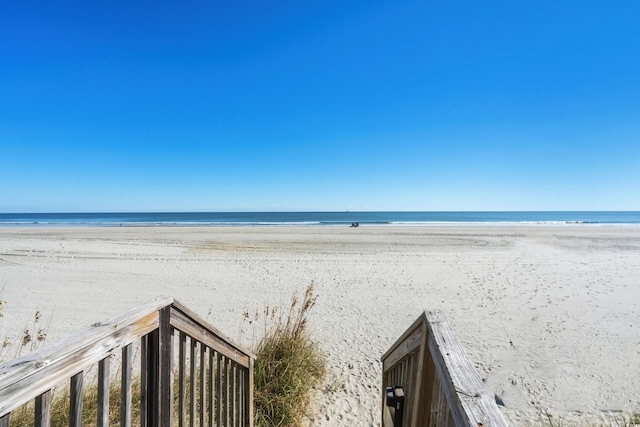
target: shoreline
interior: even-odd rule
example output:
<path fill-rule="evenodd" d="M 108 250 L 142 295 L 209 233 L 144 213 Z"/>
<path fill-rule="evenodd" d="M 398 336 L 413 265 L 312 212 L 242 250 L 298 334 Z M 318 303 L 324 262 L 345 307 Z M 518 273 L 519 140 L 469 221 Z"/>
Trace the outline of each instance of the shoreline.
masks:
<path fill-rule="evenodd" d="M 0 223 L 0 229 L 65 228 L 134 228 L 140 227 L 145 228 L 209 228 L 213 227 L 228 228 L 279 227 L 285 228 L 294 227 L 301 228 L 314 227 L 337 227 L 341 228 L 350 227 L 352 223 L 347 222 L 333 223 L 310 222 L 306 223 L 297 222 L 283 223 L 279 222 L 275 223 L 217 222 L 206 223 L 192 222 L 181 222 L 165 223 L 155 222 L 145 223 L 125 222 L 83 223 L 60 223 L 48 222 L 42 223 L 26 222 L 24 223 Z M 370 223 L 357 222 L 360 227 L 423 227 L 427 228 L 434 227 L 539 227 L 562 226 L 573 226 L 596 227 L 603 226 L 640 228 L 640 223 L 628 222 L 596 222 L 574 221 L 520 221 L 516 222 L 500 221 L 489 221 L 485 222 L 479 221 L 468 222 L 450 221 L 428 221 L 424 222 L 392 222 Z"/>
<path fill-rule="evenodd" d="M 0 226 L 28 226 L 79 227 L 162 226 L 197 226 L 201 227 L 218 226 L 224 227 L 231 226 L 348 226 L 356 224 L 367 226 L 476 226 L 504 225 L 509 226 L 529 225 L 586 224 L 640 224 L 640 211 L 357 211 L 281 212 L 271 211 L 269 212 L 123 212 L 19 213 L 0 213 Z"/>
<path fill-rule="evenodd" d="M 544 411 L 568 419 L 603 410 L 640 411 L 640 386 L 632 379 L 640 377 L 640 285 L 640 226 L 605 224 L 520 225 L 454 225 L 431 226 L 293 226 L 15 227 L 0 227 L 0 299 L 7 301 L 0 323 L 0 338 L 21 332 L 37 308 L 51 324 L 49 339 L 56 340 L 160 295 L 172 295 L 198 313 L 231 338 L 237 340 L 243 309 L 260 310 L 267 304 L 281 303 L 313 281 L 319 298 L 309 324 L 329 359 L 329 387 L 318 395 L 318 416 L 309 422 L 313 425 L 380 424 L 380 357 L 425 308 L 442 308 L 490 392 L 500 396 L 506 407 L 500 407 L 511 425 L 521 425 Z"/>

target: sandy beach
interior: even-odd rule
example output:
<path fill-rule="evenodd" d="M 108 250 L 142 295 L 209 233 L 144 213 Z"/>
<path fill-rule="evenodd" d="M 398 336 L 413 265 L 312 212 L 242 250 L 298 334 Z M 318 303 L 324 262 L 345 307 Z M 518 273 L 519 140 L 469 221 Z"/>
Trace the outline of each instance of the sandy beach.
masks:
<path fill-rule="evenodd" d="M 174 296 L 232 338 L 249 345 L 251 332 L 240 333 L 243 311 L 261 310 L 267 304 L 288 303 L 292 294 L 313 282 L 319 298 L 309 325 L 329 360 L 329 375 L 317 399 L 316 413 L 309 425 L 342 426 L 380 425 L 380 357 L 425 308 L 443 309 L 490 392 L 498 395 L 505 405 L 501 409 L 510 425 L 531 425 L 543 414 L 576 421 L 604 412 L 640 412 L 640 226 L 543 225 L 470 225 L 466 226 L 357 227 L 147 227 L 0 228 L 0 299 L 6 301 L 0 321 L 0 339 L 17 339 L 39 309 L 49 326 L 48 340 L 53 341 L 161 295 Z"/>

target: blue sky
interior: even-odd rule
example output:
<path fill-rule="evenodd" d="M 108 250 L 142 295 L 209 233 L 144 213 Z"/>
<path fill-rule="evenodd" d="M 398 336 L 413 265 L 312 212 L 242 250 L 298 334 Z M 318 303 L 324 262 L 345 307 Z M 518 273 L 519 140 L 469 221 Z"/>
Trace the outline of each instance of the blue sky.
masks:
<path fill-rule="evenodd" d="M 121 211 L 349 210 L 640 210 L 640 4 L 637 0 L 611 1 L 297 1 L 265 2 L 211 1 L 7 2 L 0 3 L 0 212 Z"/>

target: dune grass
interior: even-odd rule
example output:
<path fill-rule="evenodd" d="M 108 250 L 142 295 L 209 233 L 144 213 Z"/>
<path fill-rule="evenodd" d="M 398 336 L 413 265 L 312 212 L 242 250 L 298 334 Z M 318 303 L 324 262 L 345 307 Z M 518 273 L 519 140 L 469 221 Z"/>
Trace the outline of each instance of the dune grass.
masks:
<path fill-rule="evenodd" d="M 310 398 L 312 389 L 321 383 L 326 371 L 326 358 L 312 338 L 307 327 L 309 312 L 315 304 L 317 297 L 314 293 L 313 282 L 307 289 L 301 302 L 294 294 L 287 313 L 278 307 L 265 309 L 266 329 L 264 337 L 260 340 L 255 350 L 256 356 L 254 376 L 255 419 L 256 425 L 261 427 L 274 426 L 302 426 L 304 416 L 311 410 Z"/>

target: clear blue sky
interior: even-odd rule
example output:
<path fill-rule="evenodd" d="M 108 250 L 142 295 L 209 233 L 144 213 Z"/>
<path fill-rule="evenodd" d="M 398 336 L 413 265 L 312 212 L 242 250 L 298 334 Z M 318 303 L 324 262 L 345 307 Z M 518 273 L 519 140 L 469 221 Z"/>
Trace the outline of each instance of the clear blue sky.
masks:
<path fill-rule="evenodd" d="M 617 1 L 312 1 L 26 1 L 0 3 L 0 212 L 115 211 L 345 210 L 640 210 L 640 1 Z"/>

